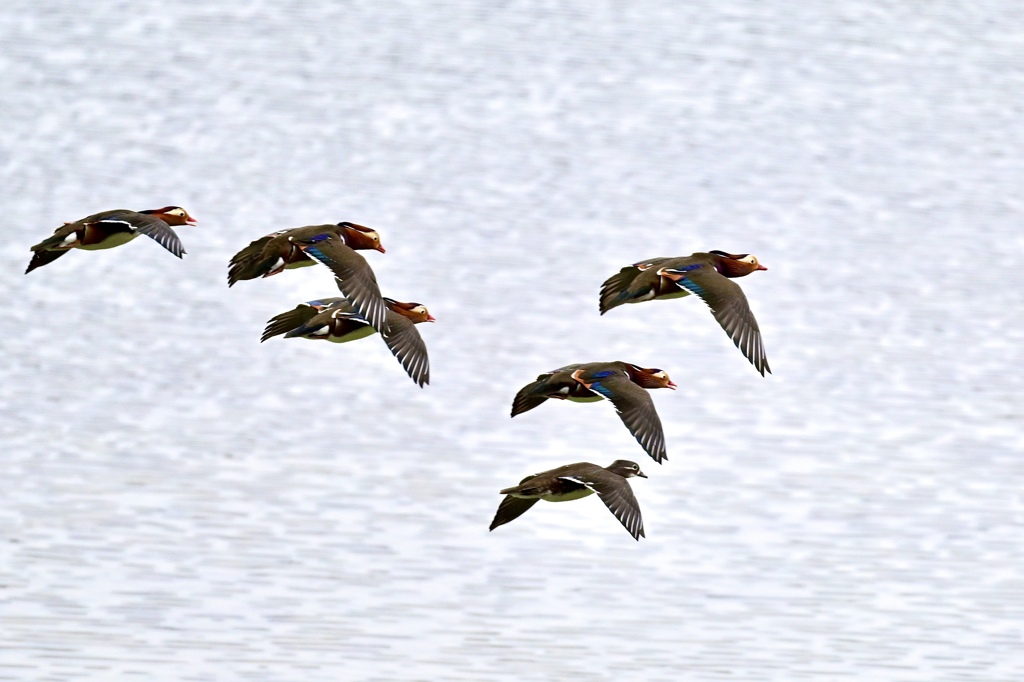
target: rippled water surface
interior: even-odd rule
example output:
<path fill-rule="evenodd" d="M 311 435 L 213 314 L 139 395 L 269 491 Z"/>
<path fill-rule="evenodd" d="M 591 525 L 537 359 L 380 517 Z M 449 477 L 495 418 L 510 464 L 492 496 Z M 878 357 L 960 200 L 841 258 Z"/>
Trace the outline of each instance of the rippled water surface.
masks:
<path fill-rule="evenodd" d="M 0 394 L 0 678 L 15 680 L 122 679 L 425 680 L 568 679 L 645 680 L 1019 680 L 1024 678 L 1024 280 L 1019 255 L 1024 249 L 1024 35 L 1017 3 L 593 2 L 65 2 L 10 0 L 0 18 L 0 165 L 3 214 Z M 226 288 L 226 260 L 247 242 L 272 230 L 342 219 L 377 227 L 389 252 L 368 255 L 386 296 L 426 303 L 439 322 L 421 329 L 431 352 L 433 384 L 419 391 L 376 338 L 343 346 L 259 337 L 266 318 L 335 289 L 319 266 Z M 769 269 L 741 281 L 762 328 L 773 376 L 760 378 L 696 300 L 658 302 L 596 313 L 599 283 L 627 262 L 715 248 L 756 254 Z M 681 389 L 652 393 L 665 425 L 670 460 L 660 467 L 644 456 L 607 405 L 551 404 L 510 421 L 511 396 L 541 371 L 573 362 L 609 359 L 665 368 Z M 536 471 L 581 459 L 603 464 L 635 458 L 651 476 L 635 482 L 648 537 L 636 544 L 595 498 L 564 505 L 541 504 L 512 524 L 487 532 L 501 489 Z M 102 210 L 184 205 L 201 224 L 178 229 L 189 255 L 180 262 L 146 237 L 110 252 L 76 252 L 26 277 L 29 248 L 62 222 Z"/>

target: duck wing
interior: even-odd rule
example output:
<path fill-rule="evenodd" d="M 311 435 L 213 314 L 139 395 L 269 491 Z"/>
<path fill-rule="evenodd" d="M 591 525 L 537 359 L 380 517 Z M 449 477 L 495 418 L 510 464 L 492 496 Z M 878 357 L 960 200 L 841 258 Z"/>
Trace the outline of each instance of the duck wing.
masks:
<path fill-rule="evenodd" d="M 340 301 L 345 301 L 343 298 L 332 297 L 298 304 L 293 310 L 287 311 L 271 318 L 268 322 L 261 338 L 261 342 L 278 335 L 288 332 L 305 325 L 320 312 Z"/>
<path fill-rule="evenodd" d="M 386 337 L 388 330 L 386 314 L 387 310 L 374 274 L 367 261 L 359 253 L 347 246 L 336 233 L 327 232 L 305 241 L 296 241 L 297 245 L 307 254 L 328 267 L 334 273 L 339 290 L 353 305 L 356 311 L 363 315 L 376 330 Z"/>
<path fill-rule="evenodd" d="M 588 380 L 590 390 L 595 391 L 612 402 L 623 423 L 641 446 L 656 462 L 662 463 L 667 457 L 663 427 L 649 392 L 633 382 L 624 373 L 607 371 L 607 376 L 601 377 L 606 372 L 597 372 L 592 383 Z"/>
<path fill-rule="evenodd" d="M 679 286 L 683 287 L 697 295 L 707 304 L 715 318 L 741 352 L 762 375 L 771 372 L 766 359 L 766 355 L 758 325 L 741 288 L 736 282 L 720 274 L 713 267 L 700 267 L 689 272 L 677 282 Z"/>
<path fill-rule="evenodd" d="M 178 236 L 168 224 L 156 216 L 143 213 L 130 212 L 126 215 L 115 218 L 106 218 L 100 221 L 95 221 L 91 224 L 100 226 L 108 224 L 127 224 L 143 235 L 150 237 L 174 255 L 181 258 L 185 252 Z"/>
<path fill-rule="evenodd" d="M 582 388 L 576 380 L 572 378 L 573 371 L 584 366 L 582 364 L 574 364 L 544 373 L 538 376 L 536 381 L 530 383 L 519 390 L 514 398 L 511 414 L 511 418 L 535 408 L 550 398 L 566 398 L 570 396 L 577 397 L 573 394 Z"/>
<path fill-rule="evenodd" d="M 626 478 L 600 468 L 595 467 L 593 471 L 579 472 L 560 477 L 566 480 L 581 484 L 594 491 L 610 511 L 636 540 L 645 536 L 640 508 L 633 492 Z"/>
<path fill-rule="evenodd" d="M 65 254 L 68 250 L 35 250 L 25 273 L 27 274 L 35 269 L 48 264 Z"/>
<path fill-rule="evenodd" d="M 538 502 L 540 498 L 527 499 L 515 497 L 511 495 L 507 495 L 499 505 L 494 518 L 488 529 L 492 531 L 497 527 L 508 523 L 522 515 Z"/>
<path fill-rule="evenodd" d="M 261 276 L 270 266 L 273 260 L 273 254 L 266 254 L 266 247 L 270 241 L 282 233 L 278 232 L 263 237 L 253 241 L 233 256 L 230 260 L 229 264 L 228 281 L 229 287 L 240 280 L 250 280 Z"/>
<path fill-rule="evenodd" d="M 399 313 L 388 310 L 386 316 L 388 328 L 388 332 L 383 338 L 389 349 L 399 361 L 407 373 L 421 388 L 429 382 L 429 361 L 425 344 L 419 332 L 413 322 Z"/>
<path fill-rule="evenodd" d="M 304 326 L 323 309 L 307 303 L 300 303 L 293 310 L 287 311 L 271 318 L 268 322 L 261 338 L 261 343 L 274 336 L 287 333 Z"/>

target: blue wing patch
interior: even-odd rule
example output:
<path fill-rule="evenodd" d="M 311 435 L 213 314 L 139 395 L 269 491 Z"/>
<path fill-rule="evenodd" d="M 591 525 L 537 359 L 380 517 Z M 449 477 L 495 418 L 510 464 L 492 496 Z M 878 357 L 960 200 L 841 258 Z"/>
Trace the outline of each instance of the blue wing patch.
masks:
<path fill-rule="evenodd" d="M 604 397 L 610 400 L 613 396 L 612 392 L 606 387 L 599 382 L 595 382 L 590 385 L 590 389 L 598 393 Z"/>
<path fill-rule="evenodd" d="M 704 288 L 687 278 L 683 278 L 677 281 L 677 284 L 685 288 L 695 294 L 702 297 L 704 292 Z"/>
<path fill-rule="evenodd" d="M 329 233 L 322 233 L 315 236 L 306 240 L 310 243 L 315 243 L 330 239 L 333 235 Z"/>
<path fill-rule="evenodd" d="M 311 255 L 320 261 L 325 262 L 329 260 L 323 253 L 319 248 L 310 246 L 303 249 L 304 252 Z"/>
<path fill-rule="evenodd" d="M 615 374 L 615 371 L 611 370 L 605 370 L 592 375 L 596 378 L 603 378 Z"/>

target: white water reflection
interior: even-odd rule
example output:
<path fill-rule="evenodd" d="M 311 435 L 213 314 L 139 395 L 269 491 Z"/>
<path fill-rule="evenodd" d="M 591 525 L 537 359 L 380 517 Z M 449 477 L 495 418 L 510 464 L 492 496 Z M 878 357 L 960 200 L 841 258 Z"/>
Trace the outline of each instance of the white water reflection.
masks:
<path fill-rule="evenodd" d="M 5 493 L 0 512 L 0 679 L 749 679 L 1019 680 L 1024 672 L 1022 350 L 1020 205 L 1023 65 L 1013 5 L 730 3 L 636 5 L 423 3 L 163 3 L 156 8 L 16 1 L 0 20 L 4 223 L 0 435 Z M 369 255 L 386 295 L 426 303 L 439 322 L 425 327 L 434 385 L 418 391 L 379 341 L 338 345 L 258 339 L 266 318 L 334 288 L 319 267 L 226 288 L 226 259 L 250 240 L 274 229 L 344 219 L 377 227 L 389 253 Z M 770 269 L 741 281 L 761 325 L 774 376 L 761 380 L 696 301 L 653 302 L 597 315 L 598 284 L 626 262 L 711 248 L 754 252 Z M 649 463 L 606 405 L 548 405 L 510 421 L 512 394 L 539 372 L 571 362 L 607 358 L 666 368 L 681 390 L 653 394 L 667 429 L 669 462 Z M 535 471 L 581 459 L 604 463 L 631 456 L 652 476 L 635 482 L 649 537 L 635 544 L 596 499 L 537 507 L 511 525 L 486 532 L 502 488 Z M 145 238 L 107 253 L 74 253 L 26 277 L 27 249 L 61 222 L 112 207 L 145 208 L 181 203 L 201 221 L 179 232 L 189 253 L 181 263 Z"/>

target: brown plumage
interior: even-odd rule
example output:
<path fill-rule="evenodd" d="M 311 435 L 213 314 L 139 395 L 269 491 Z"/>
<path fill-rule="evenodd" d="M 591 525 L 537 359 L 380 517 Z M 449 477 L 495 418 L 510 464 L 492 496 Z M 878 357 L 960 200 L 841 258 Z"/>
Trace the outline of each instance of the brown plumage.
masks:
<path fill-rule="evenodd" d="M 142 211 L 119 209 L 98 213 L 74 222 L 66 223 L 55 230 L 53 235 L 31 247 L 33 256 L 26 270 L 26 274 L 55 260 L 74 248 L 85 250 L 102 250 L 122 245 L 142 234 L 149 236 L 173 254 L 181 258 L 185 252 L 177 235 L 170 227 L 197 223 L 182 207 L 168 206 L 162 208 Z"/>
<path fill-rule="evenodd" d="M 358 313 L 346 298 L 324 298 L 300 304 L 291 310 L 269 319 L 260 342 L 284 333 L 285 338 L 321 339 L 337 343 L 346 343 L 373 335 L 376 330 Z M 413 380 L 421 387 L 429 383 L 429 361 L 425 344 L 415 325 L 424 322 L 436 321 L 422 304 L 411 302 L 401 302 L 384 298 L 387 309 L 386 318 L 390 332 L 383 338 L 389 349 Z"/>
<path fill-rule="evenodd" d="M 601 289 L 599 307 L 602 315 L 620 305 L 658 299 L 677 298 L 696 294 L 708 305 L 714 316 L 733 342 L 762 375 L 770 372 L 758 325 L 741 288 L 732 280 L 766 268 L 758 263 L 756 257 L 748 254 L 729 254 L 720 250 L 706 253 L 695 253 L 688 257 L 650 259 L 624 268 L 604 282 Z"/>
<path fill-rule="evenodd" d="M 647 477 L 635 462 L 624 460 L 617 460 L 607 467 L 584 462 L 567 465 L 524 478 L 518 485 L 499 491 L 506 496 L 500 504 L 489 529 L 493 531 L 496 527 L 506 524 L 522 515 L 539 500 L 558 502 L 579 499 L 596 493 L 612 513 L 636 540 L 645 536 L 640 508 L 627 480 L 632 476 Z"/>
<path fill-rule="evenodd" d="M 353 223 L 344 222 L 334 225 L 321 225 L 301 227 L 274 233 L 253 242 L 233 256 L 229 264 L 228 281 L 230 287 L 237 281 L 273 276 L 288 269 L 310 265 L 318 261 L 328 267 L 335 276 L 337 285 L 346 298 L 350 300 L 357 311 L 367 319 L 376 330 L 383 334 L 387 334 L 386 308 L 374 274 L 366 260 L 355 251 L 369 249 L 385 252 L 376 231 Z"/>
<path fill-rule="evenodd" d="M 643 368 L 626 362 L 597 362 L 570 365 L 541 375 L 533 382 L 523 387 L 515 396 L 511 413 L 512 417 L 535 408 L 548 399 L 570 400 L 576 402 L 592 402 L 606 399 L 611 401 L 623 423 L 643 448 L 658 464 L 667 458 L 663 428 L 649 393 L 643 389 L 666 388 L 675 389 L 675 385 L 664 371 L 654 368 Z"/>

